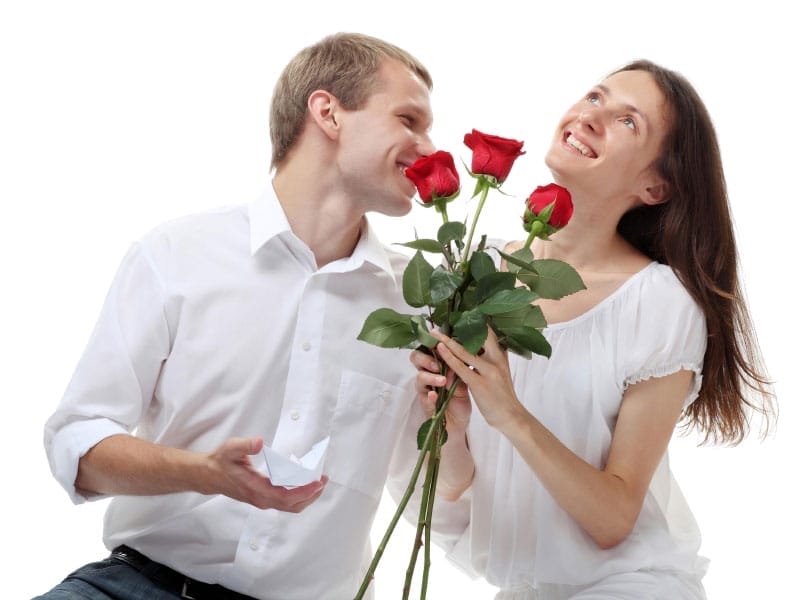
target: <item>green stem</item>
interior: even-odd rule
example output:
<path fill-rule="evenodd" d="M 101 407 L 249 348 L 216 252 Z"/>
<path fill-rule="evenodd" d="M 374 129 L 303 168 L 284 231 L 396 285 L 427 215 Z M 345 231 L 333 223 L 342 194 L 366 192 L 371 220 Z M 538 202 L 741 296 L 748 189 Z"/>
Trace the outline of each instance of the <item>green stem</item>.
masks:
<path fill-rule="evenodd" d="M 480 185 L 481 189 L 481 194 L 476 211 L 471 224 L 470 229 L 464 249 L 465 254 L 463 261 L 466 264 L 468 260 L 473 236 L 477 223 L 479 217 L 488 194 L 489 187 L 488 183 L 481 179 Z"/>
<path fill-rule="evenodd" d="M 424 544 L 425 548 L 423 568 L 423 573 L 421 587 L 420 600 L 425 600 L 427 594 L 427 590 L 431 561 L 431 534 L 434 502 L 435 500 L 435 492 L 438 479 L 439 469 L 441 454 L 441 443 L 444 433 L 444 421 L 440 421 L 437 427 L 438 431 L 434 439 L 434 444 L 428 461 L 433 463 L 431 480 L 429 485 L 432 492 L 429 496 L 426 508 L 425 521 L 425 540 Z"/>
<path fill-rule="evenodd" d="M 438 198 L 434 200 L 435 209 L 441 214 L 444 224 L 449 222 L 447 211 L 447 205 L 448 201 L 447 198 Z"/>
<path fill-rule="evenodd" d="M 531 225 L 531 230 L 527 239 L 524 246 L 529 249 L 535 237 L 544 229 L 544 225 L 539 221 L 534 221 Z"/>
<path fill-rule="evenodd" d="M 421 450 L 405 492 L 375 553 L 354 600 L 362 600 L 374 576 L 375 571 L 391 536 L 409 501 L 415 490 L 415 485 L 426 457 L 430 450 L 439 422 L 443 419 L 446 408 L 460 380 L 456 377 L 450 388 L 448 388 L 444 401 L 432 418 L 432 424 L 423 442 Z"/>
<path fill-rule="evenodd" d="M 431 458 L 440 439 L 437 426 L 432 439 L 432 444 L 433 448 L 429 448 L 427 452 L 428 456 L 428 461 L 425 480 L 423 486 L 418 522 L 412 551 L 406 573 L 403 591 L 403 600 L 408 600 L 415 568 L 420 547 L 423 545 L 423 533 L 426 533 L 426 539 L 428 538 L 426 527 L 426 518 L 428 506 L 432 501 L 431 495 L 432 485 L 434 475 L 435 463 Z M 431 429 L 435 429 L 432 425 Z"/>

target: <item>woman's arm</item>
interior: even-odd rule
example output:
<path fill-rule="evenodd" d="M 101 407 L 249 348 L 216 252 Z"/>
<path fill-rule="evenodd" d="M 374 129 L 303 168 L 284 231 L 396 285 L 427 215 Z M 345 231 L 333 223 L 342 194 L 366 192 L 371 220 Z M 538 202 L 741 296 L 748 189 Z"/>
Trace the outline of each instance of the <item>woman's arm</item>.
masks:
<path fill-rule="evenodd" d="M 639 515 L 652 475 L 665 452 L 680 414 L 692 375 L 690 371 L 679 371 L 671 375 L 646 380 L 629 387 L 623 398 L 606 465 L 601 470 L 589 464 L 564 445 L 520 403 L 513 388 L 506 355 L 490 332 L 485 353 L 477 357 L 470 354 L 450 338 L 434 333 L 443 342 L 436 348 L 439 355 L 469 387 L 476 404 L 487 422 L 507 437 L 560 506 L 572 516 L 601 548 L 610 548 L 622 542 L 631 531 Z"/>

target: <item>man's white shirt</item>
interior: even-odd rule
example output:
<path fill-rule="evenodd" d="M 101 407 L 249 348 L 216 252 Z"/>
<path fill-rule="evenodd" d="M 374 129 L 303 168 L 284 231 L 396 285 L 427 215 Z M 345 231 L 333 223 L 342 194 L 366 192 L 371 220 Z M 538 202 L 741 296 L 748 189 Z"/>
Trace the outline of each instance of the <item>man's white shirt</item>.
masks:
<path fill-rule="evenodd" d="M 264 599 L 346 598 L 353 596 L 371 555 L 369 532 L 381 495 L 391 453 L 414 401 L 413 370 L 405 351 L 380 349 L 356 339 L 367 314 L 382 306 L 408 313 L 401 294 L 402 271 L 408 259 L 382 245 L 366 222 L 353 255 L 318 268 L 311 250 L 293 234 L 271 187 L 253 204 L 181 218 L 159 227 L 131 247 L 112 284 L 98 322 L 59 407 L 45 426 L 45 445 L 53 474 L 77 504 L 87 499 L 74 486 L 79 458 L 108 435 L 133 433 L 154 443 L 203 452 L 213 451 L 228 438 L 262 436 L 266 445 L 286 456 L 302 456 L 319 440 L 331 436 L 323 471 L 330 479 L 320 499 L 299 514 L 259 509 L 223 496 L 185 493 L 141 497 L 121 496 L 112 499 L 105 517 L 104 542 L 109 549 L 123 543 L 191 577 Z M 253 465 L 263 469 L 263 460 L 256 456 Z"/>

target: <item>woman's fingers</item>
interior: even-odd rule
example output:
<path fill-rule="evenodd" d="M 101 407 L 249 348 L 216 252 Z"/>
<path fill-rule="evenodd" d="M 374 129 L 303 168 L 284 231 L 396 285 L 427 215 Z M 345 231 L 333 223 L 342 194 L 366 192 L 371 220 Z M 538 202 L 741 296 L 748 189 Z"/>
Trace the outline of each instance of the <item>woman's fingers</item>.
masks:
<path fill-rule="evenodd" d="M 473 369 L 479 371 L 486 363 L 483 357 L 474 355 L 469 352 L 460 344 L 451 338 L 438 332 L 433 333 L 441 342 L 437 347 L 437 352 L 441 357 L 459 376 L 464 381 L 469 384 L 468 380 L 464 375 L 471 374 Z M 452 362 L 454 358 L 458 362 Z"/>
<path fill-rule="evenodd" d="M 506 355 L 505 349 L 500 346 L 497 336 L 494 331 L 489 327 L 487 339 L 484 345 L 484 352 L 481 356 L 487 359 L 491 362 L 495 362 L 504 359 Z"/>
<path fill-rule="evenodd" d="M 446 363 L 459 377 L 465 383 L 470 387 L 474 374 L 470 364 L 465 363 L 456 352 L 452 345 L 460 347 L 456 342 L 449 340 L 449 344 L 444 341 L 437 346 L 437 353 Z M 473 356 L 461 348 L 467 354 L 468 358 Z"/>

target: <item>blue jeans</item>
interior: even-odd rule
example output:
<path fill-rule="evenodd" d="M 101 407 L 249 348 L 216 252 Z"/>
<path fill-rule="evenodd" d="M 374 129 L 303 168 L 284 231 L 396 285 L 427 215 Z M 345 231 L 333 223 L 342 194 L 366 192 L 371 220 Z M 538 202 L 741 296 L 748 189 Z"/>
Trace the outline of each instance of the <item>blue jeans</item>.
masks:
<path fill-rule="evenodd" d="M 32 600 L 174 600 L 180 596 L 166 590 L 127 564 L 114 558 L 110 557 L 101 561 L 88 564 L 71 573 L 67 578 L 51 590 Z"/>

